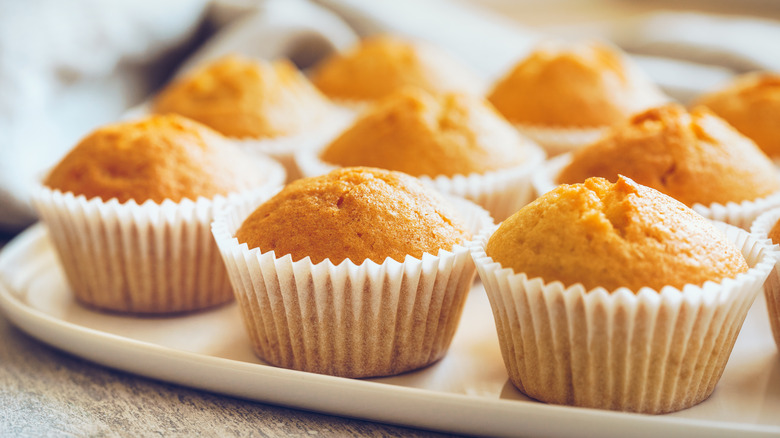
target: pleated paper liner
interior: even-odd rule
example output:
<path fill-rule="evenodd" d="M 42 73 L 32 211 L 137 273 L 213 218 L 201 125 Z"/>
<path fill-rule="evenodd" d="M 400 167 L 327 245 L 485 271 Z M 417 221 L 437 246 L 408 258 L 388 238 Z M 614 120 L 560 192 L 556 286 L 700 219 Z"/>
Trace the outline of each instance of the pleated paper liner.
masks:
<path fill-rule="evenodd" d="M 713 203 L 707 206 L 698 203 L 693 205 L 692 209 L 706 218 L 715 221 L 724 222 L 748 230 L 756 218 L 764 212 L 780 206 L 780 191 L 768 196 L 749 201 L 735 202 L 729 202 L 725 204 Z M 532 175 L 532 184 L 538 197 L 552 190 L 559 184 L 555 182 L 562 169 L 571 162 L 572 154 L 565 154 L 549 160 Z"/>
<path fill-rule="evenodd" d="M 229 200 L 236 200 L 249 195 L 250 191 L 210 199 L 184 200 L 177 202 L 166 200 L 159 204 L 149 201 L 139 205 L 133 200 L 121 204 L 115 199 L 105 202 L 98 198 L 89 199 L 40 186 L 33 195 L 34 206 L 45 223 L 75 298 L 89 307 L 115 312 L 139 314 L 172 314 L 209 308 L 231 301 L 233 296 L 224 266 L 210 231 L 210 225 L 216 212 L 222 209 Z M 275 162 L 269 175 L 269 186 L 278 186 L 284 179 L 283 169 Z"/>
<path fill-rule="evenodd" d="M 270 364 L 285 368 L 346 377 L 366 377 L 394 375 L 432 364 L 445 354 L 453 337 L 476 271 L 465 246 L 457 245 L 450 251 L 440 250 L 437 255 L 425 253 L 420 260 L 408 255 L 402 263 L 388 258 L 381 265 L 369 260 L 357 265 L 348 260 L 334 266 L 328 259 L 315 265 L 307 257 L 295 263 L 289 254 L 278 258 L 273 251 L 263 253 L 258 248 L 250 249 L 233 237 L 241 222 L 265 199 L 259 198 L 251 203 L 235 204 L 215 219 L 212 230 L 227 267 L 245 325 L 257 355 Z M 452 199 L 473 232 L 493 223 L 488 214 L 477 206 L 464 200 Z"/>
<path fill-rule="evenodd" d="M 764 291 L 770 324 L 775 342 L 780 351 L 780 274 L 777 263 L 770 273 L 764 286 Z M 780 208 L 775 208 L 760 215 L 753 223 L 751 229 L 751 233 L 758 239 L 765 240 L 766 244 L 771 247 L 774 252 L 776 257 L 780 260 L 780 247 L 769 239 L 768 235 L 772 228 L 780 219 Z"/>
<path fill-rule="evenodd" d="M 601 138 L 608 129 L 604 127 L 589 128 L 571 127 L 555 127 L 515 123 L 514 126 L 524 136 L 529 138 L 538 144 L 543 147 L 548 157 L 553 157 L 562 154 L 571 152 L 579 148 L 594 142 Z"/>
<path fill-rule="evenodd" d="M 716 224 L 742 252 L 750 267 L 748 272 L 720 282 L 707 282 L 702 286 L 688 285 L 681 290 L 667 286 L 658 291 L 645 287 L 635 293 L 625 288 L 609 292 L 602 288 L 587 290 L 580 284 L 565 288 L 559 281 L 550 283 L 505 269 L 485 254 L 485 245 L 496 227 L 483 230 L 471 251 L 492 307 L 502 353 L 511 381 L 521 391 L 531 397 L 549 403 L 654 414 L 673 412 L 695 405 L 710 396 L 724 369 L 747 312 L 775 263 L 771 250 L 744 230 L 723 224 Z"/>
<path fill-rule="evenodd" d="M 474 173 L 468 175 L 440 176 L 433 178 L 426 176 L 416 177 L 425 184 L 433 187 L 443 193 L 461 197 L 472 201 L 489 211 L 495 220 L 501 222 L 535 198 L 531 183 L 531 178 L 535 170 L 541 166 L 545 157 L 543 150 L 531 142 L 526 146 L 527 158 L 521 165 L 514 167 L 480 174 Z M 317 176 L 327 173 L 339 167 L 322 161 L 314 151 L 305 151 L 295 155 L 295 159 L 304 177 Z"/>

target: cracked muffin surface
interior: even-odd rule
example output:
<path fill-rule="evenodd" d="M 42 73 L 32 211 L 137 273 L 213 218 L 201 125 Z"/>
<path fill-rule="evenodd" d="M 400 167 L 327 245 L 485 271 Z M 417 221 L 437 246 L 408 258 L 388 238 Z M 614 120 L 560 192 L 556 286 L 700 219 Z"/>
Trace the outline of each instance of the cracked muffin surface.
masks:
<path fill-rule="evenodd" d="M 639 183 L 656 189 L 688 205 L 751 201 L 780 191 L 780 180 L 770 159 L 749 139 L 739 133 L 724 121 L 701 106 L 689 112 L 677 104 L 669 104 L 645 111 L 614 127 L 600 140 L 574 152 L 570 163 L 558 174 L 556 182 L 569 184 L 582 182 L 589 177 L 596 176 L 615 181 L 620 174 L 627 176 Z"/>
<path fill-rule="evenodd" d="M 531 203 L 506 220 L 490 238 L 485 253 L 506 268 L 512 268 L 517 274 L 526 273 L 529 278 L 541 277 L 545 282 L 561 281 L 566 287 L 581 282 L 588 290 L 600 286 L 610 291 L 624 286 L 637 293 L 643 286 L 659 290 L 666 285 L 681 288 L 687 284 L 701 285 L 707 281 L 719 281 L 747 271 L 748 266 L 740 251 L 708 221 L 682 203 L 622 176 L 613 184 L 602 178 L 589 178 L 584 183 L 560 186 Z"/>
<path fill-rule="evenodd" d="M 316 264 L 328 258 L 335 265 L 349 258 L 354 264 L 361 264 L 366 258 L 381 264 L 387 257 L 402 262 L 407 255 L 420 259 L 424 253 L 436 254 L 439 249 L 450 250 L 454 245 L 465 242 L 470 236 L 451 205 L 437 193 L 410 176 L 402 173 L 373 168 L 355 167 L 339 169 L 325 175 L 295 181 L 250 214 L 238 230 L 235 237 L 250 248 L 259 248 L 262 252 L 275 251 L 276 258 L 290 254 L 295 262 L 308 256 Z"/>

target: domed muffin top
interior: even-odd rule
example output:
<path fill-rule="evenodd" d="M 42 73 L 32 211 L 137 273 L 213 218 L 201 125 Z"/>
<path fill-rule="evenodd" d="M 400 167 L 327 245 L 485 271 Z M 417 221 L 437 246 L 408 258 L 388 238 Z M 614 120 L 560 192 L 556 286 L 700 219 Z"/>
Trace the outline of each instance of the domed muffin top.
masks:
<path fill-rule="evenodd" d="M 643 286 L 659 290 L 665 286 L 680 288 L 688 284 L 701 285 L 708 280 L 716 282 L 748 271 L 748 266 L 741 252 L 707 220 L 679 202 L 650 188 L 638 184 L 621 176 L 614 185 L 603 178 L 591 178 L 580 184 L 562 185 L 527 205 L 501 224 L 487 244 L 486 253 L 505 268 L 512 268 L 517 274 L 526 273 L 529 278 L 541 277 L 545 282 L 561 281 L 566 287 L 581 282 L 587 290 L 600 286 L 609 291 L 624 286 L 637 293 Z"/>
<path fill-rule="evenodd" d="M 639 111 L 668 100 L 650 80 L 615 48 L 599 42 L 586 42 L 570 44 L 559 42 L 547 42 L 537 47 L 505 76 L 496 83 L 487 98 L 512 123 L 553 127 L 595 128 L 610 125 Z"/>
<path fill-rule="evenodd" d="M 269 159 L 245 153 L 218 133 L 198 123 L 177 115 L 155 115 L 139 120 L 106 125 L 92 132 L 82 140 L 50 171 L 43 183 L 50 188 L 85 196 L 89 199 L 98 197 L 106 201 L 116 197 L 121 204 L 131 199 L 140 204 L 148 200 L 160 203 L 167 198 L 177 203 L 184 198 L 194 200 L 200 197 L 209 198 L 259 186 L 266 182 L 267 168 L 279 165 Z"/>
<path fill-rule="evenodd" d="M 298 134 L 323 122 L 332 108 L 328 100 L 289 62 L 283 59 L 271 62 L 251 59 L 235 55 L 230 55 L 219 59 L 171 83 L 154 100 L 153 111 L 157 113 L 176 113 L 200 122 L 229 137 L 244 138 L 271 138 Z"/>
<path fill-rule="evenodd" d="M 737 202 L 765 197 L 780 190 L 780 181 L 772 162 L 752 141 L 740 134 L 725 122 L 702 107 L 697 108 L 689 113 L 677 103 L 651 109 L 615 126 L 600 140 L 574 152 L 570 163 L 557 176 L 557 183 L 578 183 L 593 175 L 615 181 L 620 173 L 640 183 L 656 189 L 688 205 Z"/>
<path fill-rule="evenodd" d="M 290 254 L 295 262 L 308 256 L 314 264 L 328 259 L 335 265 L 349 258 L 356 265 L 368 259 L 381 264 L 388 257 L 400 262 L 408 255 L 420 259 L 423 253 L 437 254 L 439 249 L 451 250 L 453 246 L 468 240 L 470 236 L 447 201 L 412 177 L 402 173 L 371 168 L 342 168 L 325 175 L 294 181 L 275 196 L 261 205 L 244 220 L 235 237 L 250 248 L 259 248 L 262 252 L 275 251 L 276 258 Z"/>
<path fill-rule="evenodd" d="M 324 161 L 342 166 L 368 166 L 400 171 L 416 176 L 465 175 L 490 171 L 519 165 L 526 159 L 530 141 L 523 138 L 488 104 L 480 99 L 457 93 L 430 94 L 420 89 L 404 89 L 374 104 L 350 127 L 323 149 L 320 156 Z"/>
<path fill-rule="evenodd" d="M 312 81 L 320 90 L 332 99 L 351 101 L 369 101 L 383 98 L 404 87 L 417 87 L 432 92 L 458 91 L 476 95 L 483 93 L 482 82 L 467 68 L 436 47 L 420 41 L 412 41 L 384 35 L 365 38 L 358 45 L 343 53 L 338 53 L 326 59 L 314 70 Z"/>

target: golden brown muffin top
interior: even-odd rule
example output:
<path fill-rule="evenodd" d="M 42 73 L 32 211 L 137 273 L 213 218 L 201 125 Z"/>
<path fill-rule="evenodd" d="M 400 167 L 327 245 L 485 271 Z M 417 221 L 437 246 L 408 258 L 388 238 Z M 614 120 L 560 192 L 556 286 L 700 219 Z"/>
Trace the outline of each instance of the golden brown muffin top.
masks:
<path fill-rule="evenodd" d="M 780 74 L 764 72 L 748 74 L 738 77 L 728 86 L 721 90 L 704 95 L 695 104 L 704 105 L 733 126 L 744 135 L 750 138 L 767 154 L 774 157 L 780 157 L 780 110 Z"/>
<path fill-rule="evenodd" d="M 342 166 L 368 166 L 400 171 L 416 176 L 465 175 L 490 171 L 519 165 L 525 160 L 530 142 L 521 138 L 513 127 L 509 124 L 487 103 L 475 97 L 454 93 L 432 95 L 420 89 L 404 89 L 378 102 L 367 110 L 355 123 L 332 142 L 320 154 L 324 161 Z"/>
<path fill-rule="evenodd" d="M 400 262 L 408 255 L 421 259 L 423 253 L 436 254 L 439 249 L 450 250 L 456 244 L 462 243 L 471 237 L 449 204 L 434 191 L 422 185 L 415 179 L 403 173 L 371 168 L 343 168 L 321 176 L 297 180 L 287 186 L 279 193 L 256 209 L 243 223 L 235 235 L 240 243 L 247 243 L 249 248 L 259 248 L 263 252 L 274 250 L 278 258 L 290 253 L 295 262 L 308 256 L 314 264 L 329 258 L 333 264 L 338 264 L 348 258 L 357 265 L 368 259 L 380 264 L 388 257 Z"/>
<path fill-rule="evenodd" d="M 512 123 L 558 127 L 570 127 L 589 128 L 607 126 L 619 121 L 636 112 L 668 100 L 649 79 L 623 56 L 619 50 L 603 43 L 589 42 L 566 44 L 558 42 L 547 42 L 537 47 L 505 76 L 497 82 L 487 98 Z"/>
<path fill-rule="evenodd" d="M 184 198 L 195 200 L 199 197 L 209 198 L 262 185 L 265 181 L 263 168 L 270 162 L 257 156 L 247 155 L 218 133 L 198 123 L 177 115 L 153 115 L 141 120 L 107 125 L 95 130 L 77 144 L 51 171 L 43 183 L 50 188 L 91 198 L 98 197 L 105 201 L 116 197 L 121 204 L 131 199 L 140 204 L 148 200 L 160 203 L 167 198 L 177 203 Z"/>
<path fill-rule="evenodd" d="M 545 282 L 560 281 L 567 287 L 581 282 L 587 290 L 601 286 L 609 292 L 624 286 L 637 293 L 643 286 L 658 290 L 667 285 L 681 289 L 686 284 L 702 285 L 707 280 L 717 282 L 747 271 L 748 266 L 741 252 L 708 221 L 678 201 L 621 176 L 614 185 L 601 178 L 591 178 L 580 184 L 560 186 L 524 207 L 504 222 L 488 241 L 486 253 L 505 268 L 512 268 L 518 274 L 524 272 L 530 278 L 541 277 Z"/>
<path fill-rule="evenodd" d="M 324 60 L 313 72 L 312 81 L 321 91 L 331 98 L 350 101 L 368 101 L 383 98 L 404 87 L 419 87 L 431 92 L 459 91 L 476 95 L 482 92 L 482 82 L 465 67 L 437 48 L 419 41 L 411 41 L 392 36 L 382 35 L 367 38 L 351 49 L 343 53 L 337 53 Z"/>
<path fill-rule="evenodd" d="M 780 244 L 780 220 L 773 225 L 773 226 L 768 233 L 768 237 L 772 242 L 774 244 Z"/>
<path fill-rule="evenodd" d="M 298 134 L 322 122 L 332 107 L 326 99 L 287 59 L 270 62 L 245 58 L 237 55 L 230 55 L 219 59 L 171 83 L 154 100 L 153 111 L 157 113 L 176 113 L 200 122 L 230 137 L 243 138 L 270 138 Z"/>
<path fill-rule="evenodd" d="M 656 189 L 688 205 L 736 202 L 761 198 L 780 190 L 780 182 L 772 162 L 752 141 L 740 134 L 725 122 L 702 107 L 696 108 L 689 113 L 679 104 L 670 104 L 648 110 L 613 128 L 598 141 L 574 152 L 570 163 L 557 176 L 557 183 L 578 183 L 593 175 L 615 181 L 620 173 L 640 183 Z"/>

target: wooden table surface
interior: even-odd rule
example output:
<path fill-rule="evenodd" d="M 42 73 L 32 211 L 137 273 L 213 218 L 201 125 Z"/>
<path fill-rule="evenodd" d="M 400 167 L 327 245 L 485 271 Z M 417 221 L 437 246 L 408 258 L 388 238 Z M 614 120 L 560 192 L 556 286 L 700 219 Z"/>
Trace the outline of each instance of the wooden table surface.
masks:
<path fill-rule="evenodd" d="M 19 330 L 0 311 L 0 437 L 119 436 L 204 436 L 208 437 L 247 436 L 271 437 L 276 436 L 380 436 L 437 437 L 441 434 L 278 407 L 209 393 L 156 381 L 103 367 L 62 352 L 40 342 Z"/>

